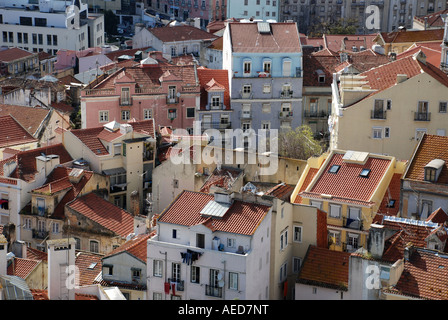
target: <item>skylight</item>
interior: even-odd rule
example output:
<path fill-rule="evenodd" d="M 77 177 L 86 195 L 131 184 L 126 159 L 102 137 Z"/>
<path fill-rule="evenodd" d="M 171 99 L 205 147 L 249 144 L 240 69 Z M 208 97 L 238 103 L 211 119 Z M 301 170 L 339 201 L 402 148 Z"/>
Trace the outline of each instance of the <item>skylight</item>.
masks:
<path fill-rule="evenodd" d="M 336 174 L 340 168 L 340 165 L 332 165 L 330 169 L 329 168 L 329 173 L 331 173 Z"/>
<path fill-rule="evenodd" d="M 370 169 L 363 169 L 360 174 L 361 177 L 363 177 L 367 178 L 369 175 L 371 171 Z"/>

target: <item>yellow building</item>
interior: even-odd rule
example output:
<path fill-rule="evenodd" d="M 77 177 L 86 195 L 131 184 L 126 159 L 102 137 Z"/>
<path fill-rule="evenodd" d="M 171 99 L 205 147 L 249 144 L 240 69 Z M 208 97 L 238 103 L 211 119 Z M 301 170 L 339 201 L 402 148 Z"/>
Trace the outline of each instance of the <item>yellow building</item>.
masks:
<path fill-rule="evenodd" d="M 328 154 L 324 154 L 318 158 L 310 158 L 306 168 L 291 196 L 291 202 L 312 205 L 327 213 L 327 221 L 329 248 L 335 250 L 352 252 L 361 246 L 365 248 L 369 228 L 375 215 L 380 208 L 385 198 L 388 198 L 388 188 L 396 174 L 403 174 L 406 163 L 397 161 L 396 158 L 363 152 L 333 150 Z"/>
<path fill-rule="evenodd" d="M 329 119 L 330 139 L 330 149 L 358 150 L 393 156 L 401 160 L 409 160 L 418 141 L 424 133 L 441 135 L 445 136 L 448 128 L 448 77 L 441 70 L 427 62 L 424 53 L 420 51 L 415 54 L 372 69 L 358 75 L 341 76 L 339 84 L 333 83 L 333 98 L 332 113 Z"/>
<path fill-rule="evenodd" d="M 390 53 L 398 54 L 403 52 L 410 48 L 414 43 L 427 42 L 436 42 L 441 43 L 444 35 L 444 30 L 442 29 L 423 30 L 407 31 L 405 30 L 393 32 L 383 32 L 378 34 L 374 41 L 377 44 L 383 47 L 387 56 Z"/>

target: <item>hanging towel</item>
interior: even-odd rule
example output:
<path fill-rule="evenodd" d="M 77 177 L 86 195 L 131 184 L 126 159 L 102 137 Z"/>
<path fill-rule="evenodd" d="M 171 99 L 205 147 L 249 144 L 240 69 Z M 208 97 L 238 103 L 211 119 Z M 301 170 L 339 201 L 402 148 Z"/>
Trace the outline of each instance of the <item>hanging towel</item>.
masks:
<path fill-rule="evenodd" d="M 170 283 L 166 282 L 164 284 L 164 288 L 165 294 L 169 294 L 170 290 Z"/>
<path fill-rule="evenodd" d="M 175 285 L 177 284 L 173 283 L 171 284 L 172 294 L 175 295 Z"/>

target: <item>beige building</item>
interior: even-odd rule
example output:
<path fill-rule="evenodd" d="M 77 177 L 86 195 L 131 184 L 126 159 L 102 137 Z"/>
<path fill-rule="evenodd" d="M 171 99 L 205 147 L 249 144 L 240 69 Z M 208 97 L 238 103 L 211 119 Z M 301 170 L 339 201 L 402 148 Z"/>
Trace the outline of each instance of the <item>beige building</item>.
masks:
<path fill-rule="evenodd" d="M 357 75 L 341 76 L 339 85 L 333 84 L 333 107 L 329 122 L 331 136 L 329 148 L 359 150 L 393 156 L 401 160 L 409 160 L 418 141 L 424 133 L 446 136 L 447 128 L 448 78 L 441 70 L 427 62 L 423 53 L 419 52 L 411 56 L 406 57 Z"/>

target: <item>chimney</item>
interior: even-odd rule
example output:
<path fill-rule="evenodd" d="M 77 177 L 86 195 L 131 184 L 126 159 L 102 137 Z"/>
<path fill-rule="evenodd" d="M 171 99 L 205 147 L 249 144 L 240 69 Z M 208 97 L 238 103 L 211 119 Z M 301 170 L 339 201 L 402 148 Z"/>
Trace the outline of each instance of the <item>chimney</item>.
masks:
<path fill-rule="evenodd" d="M 215 192 L 214 195 L 214 201 L 220 203 L 228 204 L 232 204 L 233 199 L 232 194 L 221 192 Z"/>
<path fill-rule="evenodd" d="M 76 241 L 72 238 L 63 238 L 65 239 L 47 240 L 48 256 L 48 295 L 50 300 L 75 300 L 75 286 L 77 286 L 79 281 L 79 275 L 74 271 L 76 270 L 75 263 L 75 247 Z"/>
<path fill-rule="evenodd" d="M 412 242 L 409 242 L 406 246 L 404 250 L 404 259 L 405 261 L 409 261 L 411 257 L 415 250 L 414 246 Z"/>
<path fill-rule="evenodd" d="M 397 78 L 396 83 L 398 84 L 403 82 L 407 80 L 408 78 L 409 77 L 405 74 L 397 74 Z"/>
<path fill-rule="evenodd" d="M 368 252 L 370 252 L 373 258 L 377 259 L 381 259 L 381 258 L 383 254 L 385 242 L 385 230 L 383 225 L 373 224 L 370 225 L 368 240 L 367 238 L 367 248 Z"/>
<path fill-rule="evenodd" d="M 130 196 L 131 206 L 131 213 L 132 213 L 134 217 L 140 214 L 140 200 L 139 193 L 137 190 L 133 190 L 135 191 L 132 191 Z"/>
<path fill-rule="evenodd" d="M 69 176 L 69 181 L 74 184 L 78 184 L 84 175 L 84 170 L 79 168 L 74 168 L 70 171 Z"/>
<path fill-rule="evenodd" d="M 0 234 L 0 276 L 8 275 L 7 274 L 7 245 L 8 243 L 6 237 L 2 234 Z"/>

